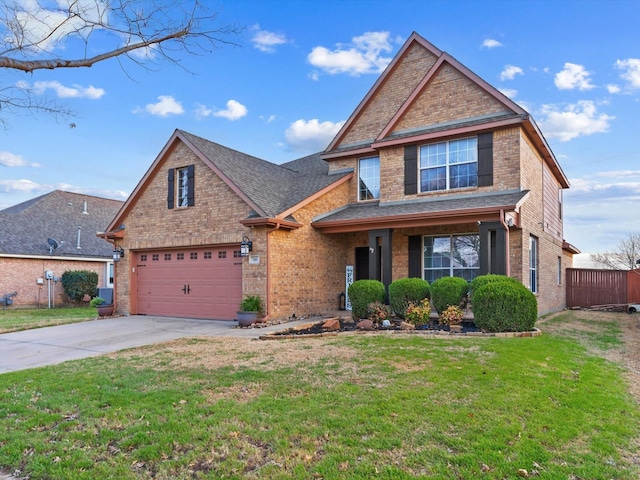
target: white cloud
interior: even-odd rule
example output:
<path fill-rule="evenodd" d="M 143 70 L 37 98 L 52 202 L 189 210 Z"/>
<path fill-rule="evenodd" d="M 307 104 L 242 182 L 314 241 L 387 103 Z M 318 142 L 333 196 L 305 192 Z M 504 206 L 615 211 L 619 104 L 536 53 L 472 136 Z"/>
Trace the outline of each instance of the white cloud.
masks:
<path fill-rule="evenodd" d="M 36 163 L 31 163 L 27 162 L 24 158 L 19 155 L 13 154 L 14 153 L 0 151 L 0 166 L 11 167 L 40 167 L 40 164 Z"/>
<path fill-rule="evenodd" d="M 158 96 L 158 102 L 154 104 L 147 104 L 143 109 L 137 108 L 132 112 L 137 113 L 144 111 L 155 116 L 166 117 L 170 115 L 179 115 L 185 113 L 182 105 L 171 96 Z"/>
<path fill-rule="evenodd" d="M 19 28 L 11 29 L 5 29 L 6 36 L 4 40 L 8 44 L 22 47 L 35 52 L 42 51 L 50 52 L 68 36 L 78 34 L 85 28 L 94 30 L 96 25 L 105 17 L 108 7 L 105 2 L 98 0 L 59 0 L 57 8 L 48 9 L 42 6 L 45 2 L 30 0 L 15 2 L 16 12 L 15 17 Z M 18 36 L 14 35 L 14 31 L 19 32 Z M 81 18 L 87 19 L 88 23 Z"/>
<path fill-rule="evenodd" d="M 59 81 L 40 81 L 34 83 L 33 87 L 36 94 L 42 94 L 49 89 L 54 90 L 56 94 L 59 98 L 80 98 L 99 99 L 106 93 L 104 89 L 91 86 L 85 87 L 75 84 L 71 87 L 64 86 Z"/>
<path fill-rule="evenodd" d="M 564 69 L 556 74 L 554 82 L 557 88 L 561 90 L 572 90 L 577 88 L 582 91 L 595 88 L 595 86 L 590 83 L 590 72 L 585 70 L 584 66 L 567 62 L 564 65 Z"/>
<path fill-rule="evenodd" d="M 624 71 L 620 75 L 623 79 L 627 81 L 631 89 L 635 89 L 640 88 L 640 59 L 629 58 L 625 60 L 617 60 L 615 66 L 619 69 Z"/>
<path fill-rule="evenodd" d="M 267 116 L 260 115 L 259 118 L 267 123 L 267 124 L 271 123 L 276 120 L 276 115 L 272 115 L 274 114 Z"/>
<path fill-rule="evenodd" d="M 506 65 L 503 71 L 501 72 L 500 77 L 501 80 L 512 80 L 514 79 L 516 75 L 523 75 L 524 73 L 521 67 L 510 65 Z"/>
<path fill-rule="evenodd" d="M 351 45 L 336 44 L 336 48 L 332 51 L 325 47 L 319 46 L 315 47 L 307 57 L 310 64 L 330 74 L 348 73 L 353 76 L 369 73 L 381 73 L 393 58 L 383 56 L 382 52 L 388 52 L 392 50 L 389 32 L 367 32 L 360 36 L 352 38 Z"/>
<path fill-rule="evenodd" d="M 517 98 L 518 91 L 515 89 L 504 89 L 502 88 L 498 90 L 509 98 L 513 100 L 516 96 Z"/>
<path fill-rule="evenodd" d="M 198 104 L 198 105 L 194 113 L 195 113 L 196 118 L 200 119 L 208 117 L 213 114 L 213 110 L 209 108 L 202 104 Z"/>
<path fill-rule="evenodd" d="M 306 121 L 301 119 L 292 123 L 286 131 L 285 136 L 288 145 L 295 151 L 314 152 L 324 150 L 343 125 L 344 121 L 335 123 L 330 121 L 320 122 L 316 119 Z"/>
<path fill-rule="evenodd" d="M 494 39 L 485 39 L 482 44 L 483 47 L 488 48 L 494 48 L 502 46 L 502 44 L 498 41 Z"/>
<path fill-rule="evenodd" d="M 275 52 L 275 47 L 284 44 L 288 42 L 285 35 L 267 31 L 265 30 L 258 30 L 252 39 L 255 48 L 267 53 L 271 53 Z M 255 27 L 259 29 L 259 26 Z"/>
<path fill-rule="evenodd" d="M 37 191 L 42 191 L 47 190 L 42 185 L 26 179 L 22 179 L 18 180 L 0 180 L 0 191 L 5 193 L 9 193 L 18 192 L 27 193 Z"/>
<path fill-rule="evenodd" d="M 606 132 L 609 130 L 609 123 L 616 118 L 602 113 L 598 115 L 596 105 L 591 101 L 582 100 L 574 104 L 568 105 L 564 111 L 560 111 L 555 105 L 544 105 L 542 109 L 543 120 L 539 123 L 545 135 L 549 138 L 556 138 L 564 142 L 580 136 Z"/>
<path fill-rule="evenodd" d="M 607 84 L 606 87 L 607 91 L 612 94 L 617 94 L 621 92 L 621 88 L 617 85 L 613 84 Z"/>
<path fill-rule="evenodd" d="M 219 110 L 213 113 L 214 116 L 219 117 L 227 118 L 229 120 L 234 121 L 239 119 L 245 116 L 248 112 L 247 108 L 244 105 L 232 99 L 226 103 L 227 109 L 225 110 Z"/>

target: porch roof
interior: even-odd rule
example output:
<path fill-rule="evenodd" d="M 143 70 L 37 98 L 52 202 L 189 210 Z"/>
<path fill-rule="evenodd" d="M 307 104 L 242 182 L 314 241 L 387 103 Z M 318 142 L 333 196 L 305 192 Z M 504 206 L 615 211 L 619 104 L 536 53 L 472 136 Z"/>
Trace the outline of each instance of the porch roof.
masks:
<path fill-rule="evenodd" d="M 387 228 L 404 228 L 489 221 L 503 221 L 505 212 L 517 211 L 529 194 L 528 190 L 519 190 L 476 194 L 462 194 L 454 196 L 381 203 L 373 202 L 351 204 L 319 216 L 313 219 L 311 226 L 326 233 L 338 233 Z"/>

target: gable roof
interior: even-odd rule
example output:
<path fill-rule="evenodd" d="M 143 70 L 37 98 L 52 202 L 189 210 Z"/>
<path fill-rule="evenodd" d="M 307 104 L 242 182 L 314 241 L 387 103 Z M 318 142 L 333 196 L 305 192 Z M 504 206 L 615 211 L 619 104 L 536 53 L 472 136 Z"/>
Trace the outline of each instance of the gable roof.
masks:
<path fill-rule="evenodd" d="M 232 149 L 182 130 L 177 129 L 132 193 L 121 210 L 108 227 L 109 232 L 121 225 L 121 220 L 132 207 L 146 184 L 151 179 L 166 156 L 170 154 L 177 142 L 182 142 L 189 148 L 227 184 L 252 210 L 247 219 L 254 224 L 275 219 L 284 220 L 287 216 L 292 226 L 297 222 L 288 216 L 318 193 L 348 180 L 352 176 L 352 171 L 342 171 L 335 174 L 329 174 L 329 164 L 317 153 L 280 165 Z"/>
<path fill-rule="evenodd" d="M 346 122 L 322 155 L 326 159 L 336 158 L 345 155 L 364 154 L 374 152 L 380 147 L 398 145 L 436 138 L 444 132 L 448 135 L 484 131 L 509 125 L 520 124 L 527 133 L 533 143 L 564 189 L 569 187 L 569 182 L 542 133 L 534 120 L 529 113 L 447 53 L 438 49 L 414 31 L 390 64 Z M 482 117 L 466 118 L 458 121 L 434 125 L 427 125 L 422 129 L 407 131 L 393 131 L 400 121 L 416 101 L 422 91 L 426 89 L 438 71 L 445 64 L 449 65 L 489 95 L 506 107 L 504 111 Z M 362 113 L 367 108 L 377 92 L 394 72 L 396 65 L 410 48 L 414 44 L 420 45 L 438 59 L 423 74 L 424 76 L 404 101 L 383 129 L 374 138 L 348 145 L 340 144 Z"/>
<path fill-rule="evenodd" d="M 62 244 L 52 254 L 57 257 L 65 257 L 82 258 L 86 257 L 110 259 L 112 255 L 112 245 L 96 236 L 97 232 L 103 231 L 124 203 L 120 201 L 57 190 L 0 211 L 0 223 L 2 227 L 0 234 L 0 255 L 51 256 L 48 243 L 50 237 Z"/>

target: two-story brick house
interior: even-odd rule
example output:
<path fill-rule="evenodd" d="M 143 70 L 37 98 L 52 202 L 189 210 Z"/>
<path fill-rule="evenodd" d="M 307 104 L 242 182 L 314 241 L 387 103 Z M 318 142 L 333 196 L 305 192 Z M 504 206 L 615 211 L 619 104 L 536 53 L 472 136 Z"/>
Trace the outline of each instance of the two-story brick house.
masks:
<path fill-rule="evenodd" d="M 324 152 L 280 165 L 271 164 L 177 129 L 103 236 L 126 251 L 116 270 L 117 309 L 121 312 L 208 318 L 232 319 L 243 294 L 261 294 L 271 317 L 311 314 L 337 308 L 339 294 L 345 291 L 346 269 L 353 268 L 354 279 L 377 278 L 387 285 L 395 279 L 416 275 L 430 281 L 449 274 L 471 279 L 482 273 L 499 273 L 516 277 L 537 294 L 540 313 L 564 308 L 564 272 L 577 250 L 563 240 L 562 191 L 570 185 L 539 129 L 528 113 L 450 56 L 413 33 Z M 251 255 L 241 257 L 241 241 L 251 241 Z"/>

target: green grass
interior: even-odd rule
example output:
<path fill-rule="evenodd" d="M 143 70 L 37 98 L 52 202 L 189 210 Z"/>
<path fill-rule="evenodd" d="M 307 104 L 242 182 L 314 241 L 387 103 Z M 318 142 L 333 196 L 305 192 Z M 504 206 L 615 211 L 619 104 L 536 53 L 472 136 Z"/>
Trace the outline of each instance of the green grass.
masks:
<path fill-rule="evenodd" d="M 0 309 L 0 333 L 23 330 L 70 323 L 74 323 L 96 318 L 97 313 L 95 308 L 89 307 L 55 308 L 50 309 L 46 308 L 38 309 L 18 308 L 8 307 L 10 308 Z"/>
<path fill-rule="evenodd" d="M 343 479 L 478 479 L 516 479 L 521 468 L 541 479 L 638 479 L 640 469 L 631 459 L 638 454 L 634 441 L 640 436 L 640 411 L 628 391 L 621 368 L 589 353 L 579 338 L 554 333 L 532 338 L 468 338 L 455 340 L 414 335 L 354 335 L 290 341 L 252 343 L 242 339 L 195 339 L 130 351 L 120 355 L 69 362 L 56 366 L 0 375 L 0 464 L 36 479 L 184 479 L 190 478 Z M 598 345 L 619 348 L 609 328 L 589 338 Z M 241 355 L 228 346 L 235 342 Z M 205 363 L 210 355 L 216 362 Z"/>

